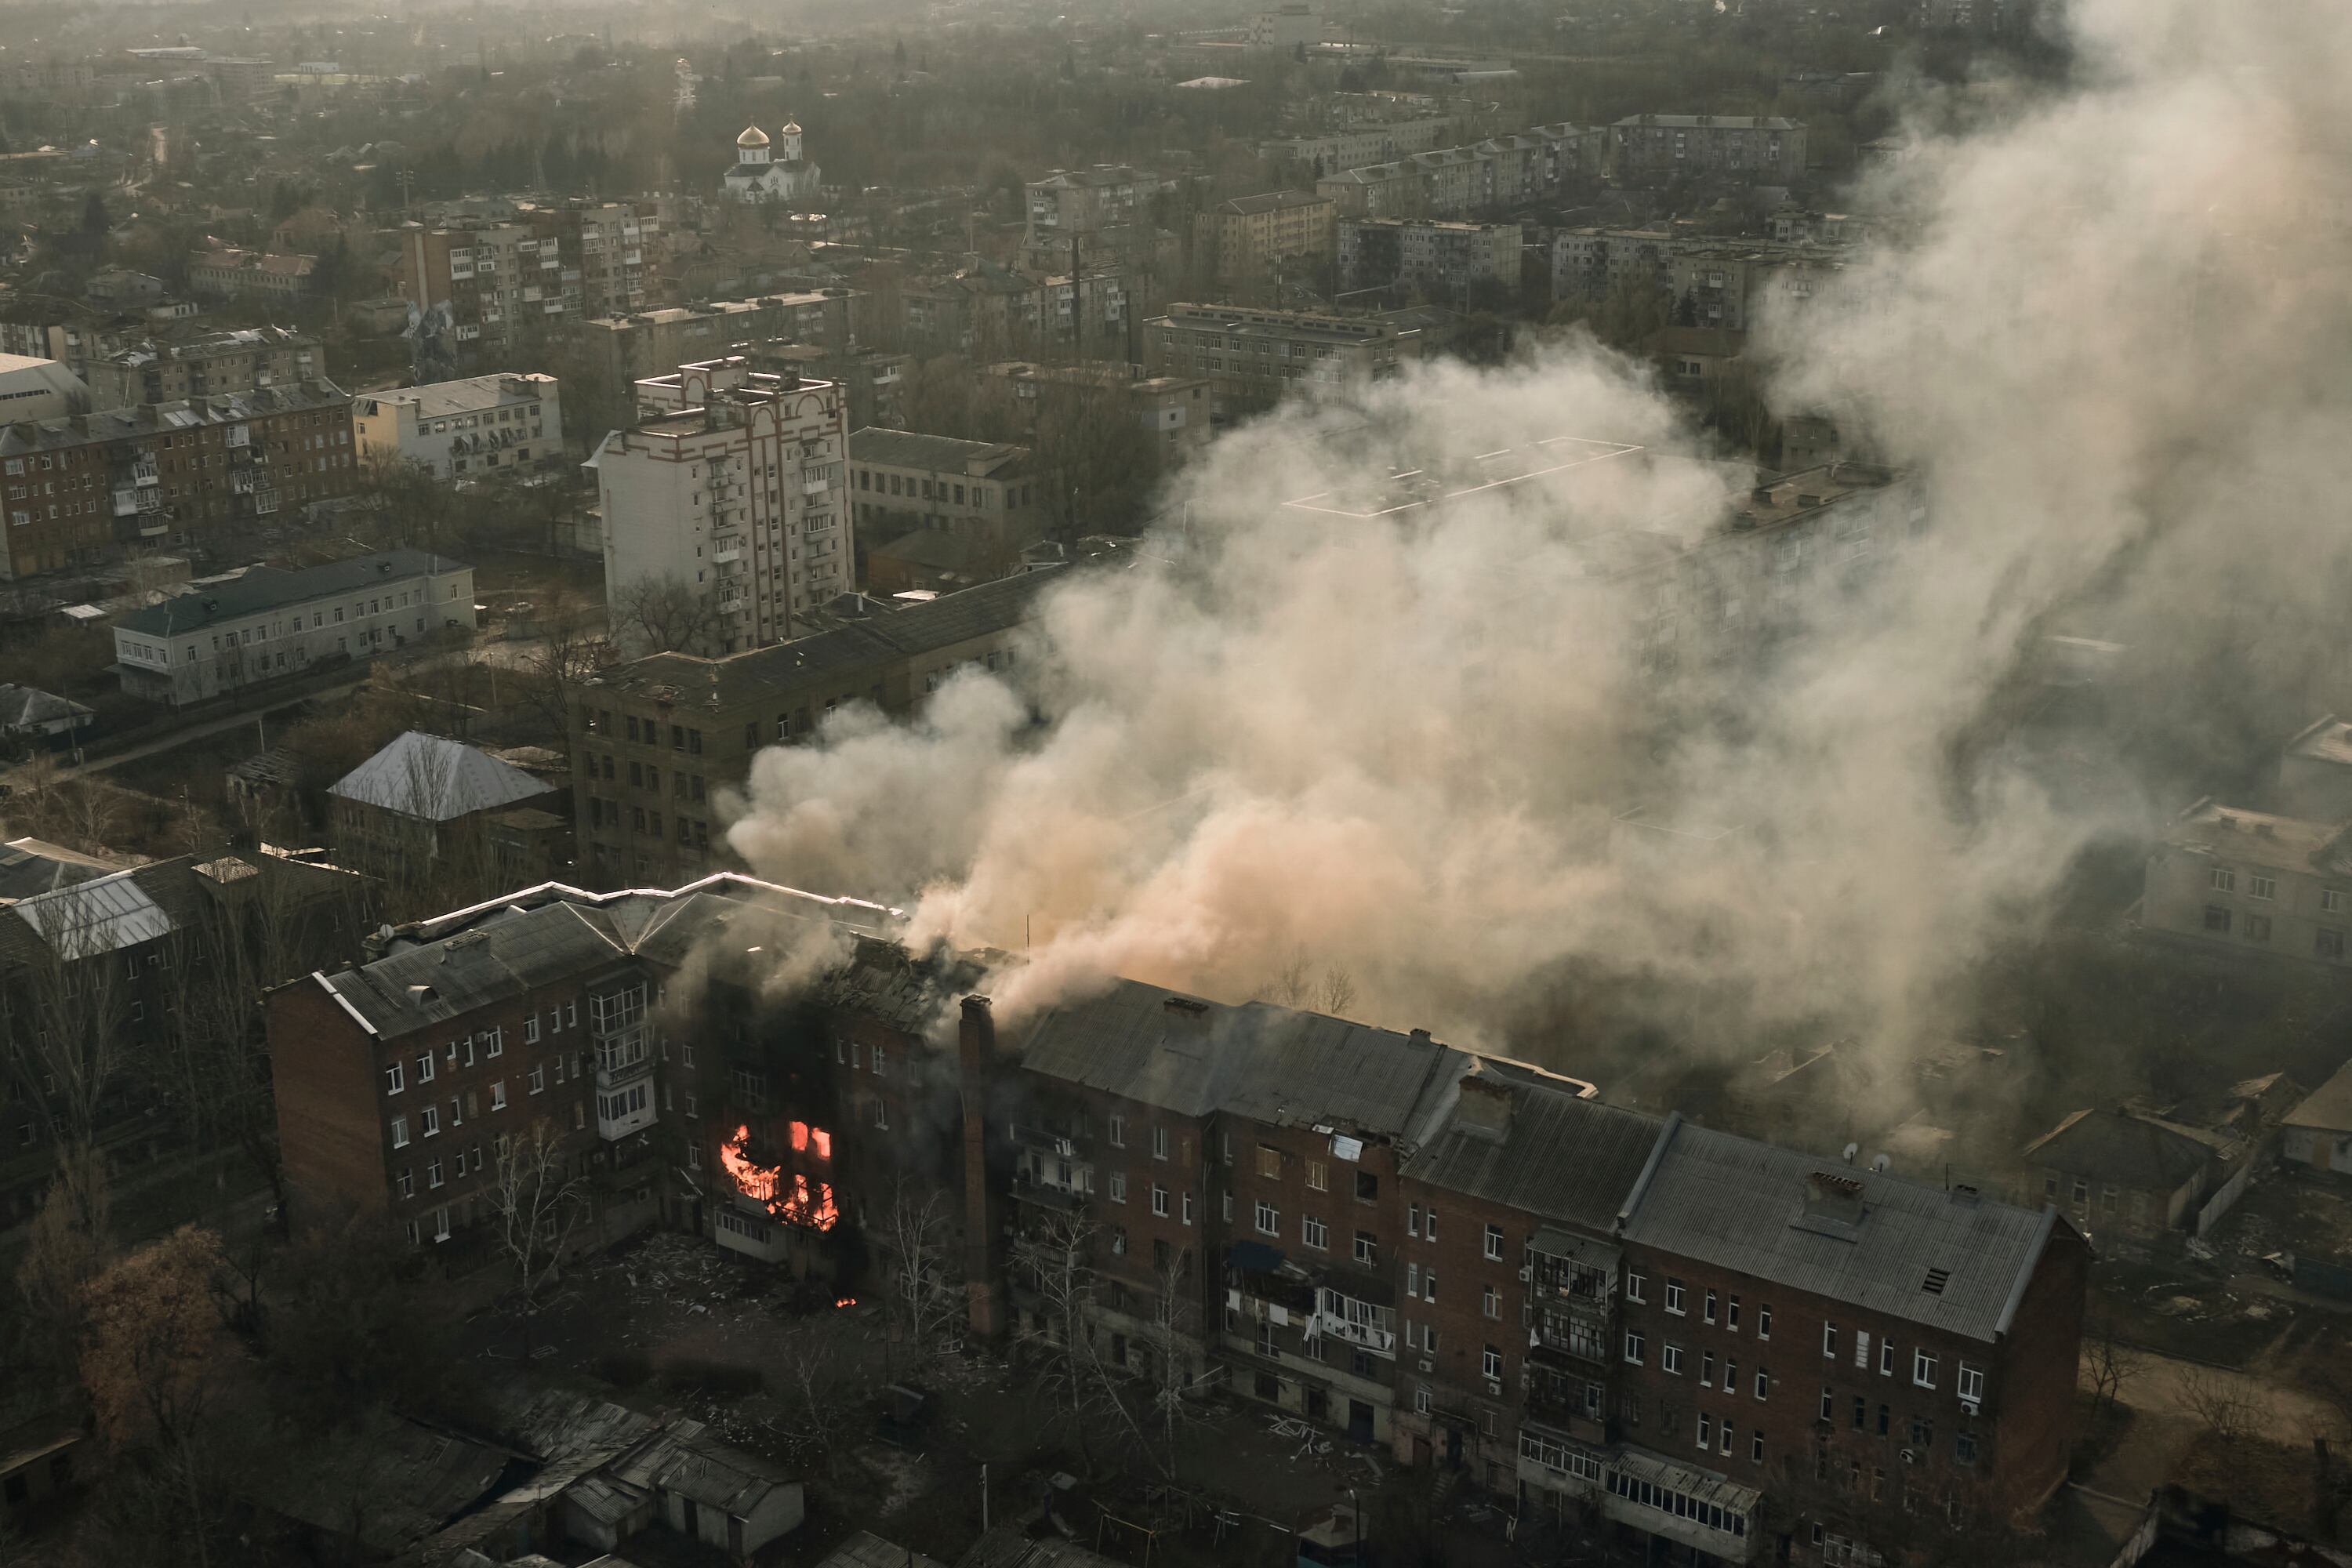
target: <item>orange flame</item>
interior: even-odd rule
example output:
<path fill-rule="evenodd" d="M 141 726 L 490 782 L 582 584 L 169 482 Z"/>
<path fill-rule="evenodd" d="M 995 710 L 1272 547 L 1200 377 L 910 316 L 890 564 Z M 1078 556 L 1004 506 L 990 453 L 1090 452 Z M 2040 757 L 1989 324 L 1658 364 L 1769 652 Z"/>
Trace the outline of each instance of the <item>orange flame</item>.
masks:
<path fill-rule="evenodd" d="M 829 1161 L 832 1156 L 832 1137 L 828 1131 L 819 1128 L 813 1131 L 815 1152 L 820 1159 Z"/>
<path fill-rule="evenodd" d="M 836 1299 L 834 1304 L 836 1309 L 847 1308 L 856 1305 L 858 1300 L 853 1296 L 844 1296 Z"/>
<path fill-rule="evenodd" d="M 771 1215 L 783 1221 L 822 1232 L 830 1230 L 838 1223 L 839 1213 L 830 1184 L 819 1183 L 813 1188 L 805 1173 L 793 1173 L 787 1184 L 782 1168 L 759 1164 L 745 1152 L 749 1141 L 748 1124 L 743 1125 L 719 1149 L 720 1163 L 741 1194 L 762 1204 Z"/>
<path fill-rule="evenodd" d="M 788 1132 L 791 1148 L 795 1152 L 804 1152 L 808 1145 L 809 1125 L 803 1121 L 795 1121 L 788 1123 Z"/>

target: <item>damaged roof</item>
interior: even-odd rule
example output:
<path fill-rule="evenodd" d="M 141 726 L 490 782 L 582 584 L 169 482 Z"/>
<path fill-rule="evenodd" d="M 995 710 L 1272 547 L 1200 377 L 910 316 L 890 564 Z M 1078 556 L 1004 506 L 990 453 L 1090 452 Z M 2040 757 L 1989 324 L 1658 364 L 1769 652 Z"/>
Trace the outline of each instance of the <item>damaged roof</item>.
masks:
<path fill-rule="evenodd" d="M 845 942 L 853 931 L 893 925 L 898 912 L 861 900 L 824 898 L 733 873 L 719 873 L 673 891 L 635 889 L 601 895 L 551 882 L 405 929 L 385 955 L 337 973 L 312 976 L 364 1026 L 380 1037 L 419 1030 L 559 981 L 575 981 L 602 959 L 641 958 L 674 968 L 706 942 L 782 948 L 814 937 Z"/>
<path fill-rule="evenodd" d="M 775 1466 L 712 1439 L 703 1422 L 683 1418 L 607 1467 L 610 1479 L 635 1488 L 670 1492 L 739 1518 L 747 1518 L 758 1510 L 774 1490 L 798 1486 Z"/>
<path fill-rule="evenodd" d="M 1420 1034 L 1408 1035 L 1264 1004 L 1223 1005 L 1133 981 L 1120 981 L 1096 996 L 1058 1005 L 1038 1017 L 1020 1044 L 1021 1060 L 1031 1070 L 1192 1117 L 1223 1110 L 1275 1124 L 1328 1123 L 1346 1129 L 1401 1136 L 1418 1121 L 1417 1109 L 1433 1087 L 1465 1068 L 1473 1058 Z"/>
<path fill-rule="evenodd" d="M 1694 1125 L 1676 1117 L 1663 1132 L 1656 1165 L 1636 1190 L 1622 1237 L 1630 1242 L 1990 1343 L 2007 1330 L 2016 1303 L 2053 1236 L 2071 1239 L 2075 1234 L 2051 1208 L 2036 1211 L 1788 1150 Z"/>
<path fill-rule="evenodd" d="M 1488 1131 L 1478 1117 L 1464 1117 L 1458 1081 L 1433 1129 L 1400 1171 L 1408 1179 L 1601 1232 L 1611 1231 L 1663 1135 L 1664 1120 L 1602 1103 L 1587 1093 L 1589 1087 L 1511 1062 L 1482 1059 L 1475 1076 L 1508 1096 L 1509 1118 L 1500 1134 Z"/>
<path fill-rule="evenodd" d="M 2138 1188 L 2171 1191 L 2204 1172 L 2218 1155 L 2212 1142 L 2181 1127 L 2149 1117 L 2089 1108 L 2069 1114 L 2057 1127 L 2028 1145 L 2023 1154 L 2034 1163 L 2098 1175 L 2104 1181 Z"/>

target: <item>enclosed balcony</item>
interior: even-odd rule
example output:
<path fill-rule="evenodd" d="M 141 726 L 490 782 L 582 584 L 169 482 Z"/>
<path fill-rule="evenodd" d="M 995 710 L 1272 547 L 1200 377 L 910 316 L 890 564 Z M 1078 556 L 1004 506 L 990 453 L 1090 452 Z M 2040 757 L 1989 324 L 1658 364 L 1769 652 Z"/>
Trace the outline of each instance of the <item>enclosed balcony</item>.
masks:
<path fill-rule="evenodd" d="M 641 983 L 589 996 L 591 1038 L 597 1064 L 597 1082 L 600 1089 L 611 1089 L 635 1083 L 650 1076 L 653 1065 L 647 1045 L 646 1021 L 646 986 Z"/>

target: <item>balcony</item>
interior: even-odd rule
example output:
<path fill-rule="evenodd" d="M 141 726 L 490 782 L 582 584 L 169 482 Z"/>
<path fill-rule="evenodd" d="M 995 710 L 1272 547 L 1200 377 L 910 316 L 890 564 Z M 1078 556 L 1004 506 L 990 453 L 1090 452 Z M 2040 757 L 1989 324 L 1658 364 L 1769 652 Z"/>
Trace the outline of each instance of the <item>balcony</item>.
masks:
<path fill-rule="evenodd" d="M 139 492 L 133 489 L 119 489 L 112 491 L 113 515 L 119 518 L 131 517 L 141 510 Z"/>
<path fill-rule="evenodd" d="M 606 1089 L 600 1088 L 595 1097 L 598 1132 L 601 1139 L 611 1142 L 628 1137 L 653 1125 L 657 1114 L 649 1080 Z"/>
<path fill-rule="evenodd" d="M 168 520 L 147 521 L 142 520 L 137 531 L 140 538 L 152 539 L 163 537 L 171 530 Z"/>
<path fill-rule="evenodd" d="M 275 489 L 256 491 L 254 500 L 254 511 L 259 515 L 274 514 L 279 508 L 279 495 Z"/>
<path fill-rule="evenodd" d="M 240 495 L 251 495 L 256 492 L 257 477 L 254 471 L 248 468 L 237 468 L 231 473 L 230 481 L 232 492 Z"/>
<path fill-rule="evenodd" d="M 229 426 L 225 432 L 225 444 L 232 449 L 247 447 L 250 443 L 250 430 L 247 425 L 240 423 Z"/>

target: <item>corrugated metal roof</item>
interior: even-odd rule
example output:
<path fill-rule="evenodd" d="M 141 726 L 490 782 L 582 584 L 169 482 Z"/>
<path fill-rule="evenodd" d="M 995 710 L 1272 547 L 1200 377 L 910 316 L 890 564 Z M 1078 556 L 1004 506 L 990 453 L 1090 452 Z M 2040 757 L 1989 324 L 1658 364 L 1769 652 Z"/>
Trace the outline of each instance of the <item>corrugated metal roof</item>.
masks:
<path fill-rule="evenodd" d="M 2044 1213 L 1935 1187 L 1678 1121 L 1669 1128 L 1655 1173 L 1642 1190 L 1623 1234 L 1626 1241 L 1989 1342 L 2003 1329 L 2011 1298 L 2037 1264 L 2050 1228 Z M 1852 1203 L 1814 1204 L 1811 1194 L 1816 1173 L 1853 1186 Z M 1927 1289 L 1930 1269 L 1948 1272 L 1939 1290 Z"/>
<path fill-rule="evenodd" d="M 176 929 L 173 921 L 127 869 L 22 899 L 10 907 L 9 912 L 30 927 L 50 950 L 70 960 L 116 951 L 164 937 Z"/>
<path fill-rule="evenodd" d="M 887 1541 L 867 1531 L 859 1531 L 845 1541 L 819 1564 L 817 1568 L 943 1568 L 937 1560 Z"/>
<path fill-rule="evenodd" d="M 553 794 L 551 786 L 477 749 L 444 737 L 411 731 L 401 735 L 329 788 L 331 795 L 438 823 Z"/>
<path fill-rule="evenodd" d="M 1347 1130 L 1401 1136 L 1416 1123 L 1416 1109 L 1433 1087 L 1470 1064 L 1470 1056 L 1428 1039 L 1256 1002 L 1236 1007 L 1123 980 L 1097 996 L 1055 1007 L 1039 1017 L 1019 1047 L 1024 1067 L 1045 1076 L 1078 1083 L 1191 1117 L 1223 1110 L 1275 1124 L 1328 1123 Z"/>
<path fill-rule="evenodd" d="M 1481 1074 L 1507 1088 L 1511 1100 L 1511 1120 L 1500 1138 L 1464 1124 L 1457 1099 L 1402 1171 L 1407 1178 L 1604 1233 L 1612 1229 L 1664 1129 L 1660 1119 L 1580 1097 L 1576 1089 L 1511 1063 L 1490 1059 L 1481 1064 Z"/>

